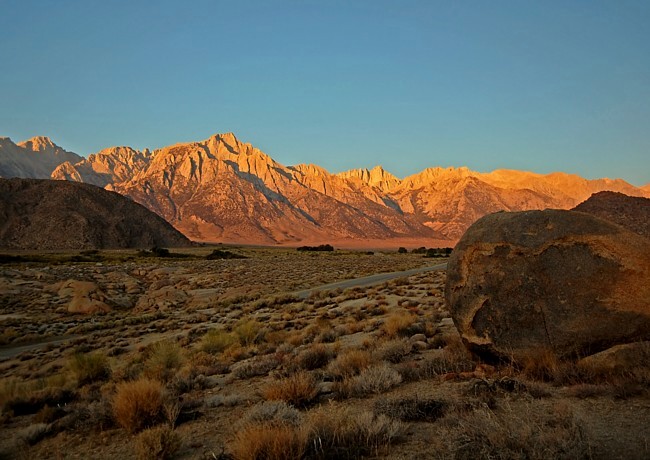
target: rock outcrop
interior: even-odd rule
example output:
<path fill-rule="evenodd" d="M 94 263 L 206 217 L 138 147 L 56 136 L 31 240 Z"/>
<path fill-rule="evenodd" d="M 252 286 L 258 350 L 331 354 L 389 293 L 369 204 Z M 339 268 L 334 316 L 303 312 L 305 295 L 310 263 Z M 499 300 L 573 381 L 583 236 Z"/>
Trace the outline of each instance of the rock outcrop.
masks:
<path fill-rule="evenodd" d="M 57 293 L 59 297 L 68 301 L 67 308 L 68 313 L 90 314 L 100 312 L 104 313 L 111 311 L 111 307 L 105 303 L 106 296 L 99 288 L 96 283 L 90 281 L 68 280 L 60 284 Z"/>
<path fill-rule="evenodd" d="M 520 359 L 547 348 L 560 356 L 592 354 L 614 345 L 650 338 L 650 241 L 619 226 L 591 215 L 573 211 L 547 210 L 509 213 L 497 213 L 484 217 L 471 226 L 460 240 L 449 261 L 445 296 L 456 326 L 469 349 L 485 359 L 513 358 Z"/>
<path fill-rule="evenodd" d="M 160 217 L 142 206 L 119 194 L 86 184 L 72 182 L 28 179 L 0 179 L 0 247 L 19 249 L 84 249 L 107 248 L 148 248 L 155 246 L 181 247 L 190 245 L 190 241 Z"/>
<path fill-rule="evenodd" d="M 589 199 L 575 207 L 573 210 L 588 213 L 612 222 L 626 228 L 631 231 L 647 238 L 650 238 L 650 199 L 641 197 L 633 197 L 620 193 L 604 191 L 592 195 Z"/>

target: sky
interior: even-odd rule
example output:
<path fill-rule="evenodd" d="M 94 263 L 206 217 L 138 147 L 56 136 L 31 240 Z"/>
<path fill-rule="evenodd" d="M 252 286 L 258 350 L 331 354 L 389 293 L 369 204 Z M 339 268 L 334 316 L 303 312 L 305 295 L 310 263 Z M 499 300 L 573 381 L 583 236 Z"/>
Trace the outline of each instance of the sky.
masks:
<path fill-rule="evenodd" d="M 188 0 L 180 1 L 110 0 L 0 0 L 0 134 L 18 141 L 42 134 L 68 150 L 85 155 L 116 145 L 157 148 L 176 143 L 203 140 L 216 133 L 234 132 L 240 140 L 251 143 L 282 164 L 315 163 L 333 172 L 379 164 L 400 178 L 430 167 L 466 166 L 479 172 L 505 168 L 547 173 L 561 170 L 588 178 L 619 177 L 639 186 L 650 182 L 650 2 L 646 0 L 518 0 L 470 1 L 451 0 L 353 1 L 323 0 Z"/>

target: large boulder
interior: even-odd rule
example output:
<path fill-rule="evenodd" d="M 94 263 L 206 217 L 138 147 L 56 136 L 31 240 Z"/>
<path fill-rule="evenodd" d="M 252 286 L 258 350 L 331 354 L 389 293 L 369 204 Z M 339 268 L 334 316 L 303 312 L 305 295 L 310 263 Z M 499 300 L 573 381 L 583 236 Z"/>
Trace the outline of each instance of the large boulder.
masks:
<path fill-rule="evenodd" d="M 587 214 L 573 211 L 547 210 L 493 214 L 483 217 L 470 227 L 458 243 L 448 263 L 445 295 L 453 320 L 467 348 L 487 360 L 502 359 L 521 359 L 543 350 L 552 350 L 559 356 L 585 356 L 618 344 L 650 338 L 650 241 L 615 224 Z"/>
<path fill-rule="evenodd" d="M 90 314 L 100 312 L 106 313 L 111 311 L 111 307 L 105 303 L 106 297 L 104 293 L 100 290 L 96 283 L 88 281 L 72 280 L 68 280 L 59 284 L 58 292 L 59 298 L 69 299 L 67 310 L 69 313 Z"/>

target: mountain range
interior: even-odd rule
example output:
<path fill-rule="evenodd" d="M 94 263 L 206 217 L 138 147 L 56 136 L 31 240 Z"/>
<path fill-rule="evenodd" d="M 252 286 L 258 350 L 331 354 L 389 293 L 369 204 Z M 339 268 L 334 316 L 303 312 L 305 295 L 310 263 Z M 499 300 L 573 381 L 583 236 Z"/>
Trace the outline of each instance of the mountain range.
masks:
<path fill-rule="evenodd" d="M 476 219 L 490 212 L 553 208 L 572 209 L 594 193 L 606 190 L 633 196 L 650 197 L 650 184 L 639 189 L 620 179 L 587 180 L 578 176 L 559 172 L 545 175 L 513 170 L 498 170 L 488 173 L 475 172 L 465 168 L 429 168 L 401 180 L 378 165 L 372 169 L 359 169 L 333 174 L 319 166 L 310 164 L 284 166 L 250 144 L 242 142 L 231 133 L 215 135 L 203 141 L 178 144 L 151 151 L 141 151 L 126 147 L 112 147 L 84 158 L 60 148 L 47 138 L 39 137 L 17 144 L 6 138 L 0 138 L 0 177 L 35 177 L 88 183 L 125 195 L 160 215 L 189 238 L 198 241 L 286 245 L 329 242 L 341 246 L 452 245 Z"/>

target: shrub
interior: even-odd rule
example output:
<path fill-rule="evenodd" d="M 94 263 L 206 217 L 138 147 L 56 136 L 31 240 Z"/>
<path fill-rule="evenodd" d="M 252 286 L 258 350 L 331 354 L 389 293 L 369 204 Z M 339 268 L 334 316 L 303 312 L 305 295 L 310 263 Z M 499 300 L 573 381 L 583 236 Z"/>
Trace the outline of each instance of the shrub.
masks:
<path fill-rule="evenodd" d="M 206 256 L 207 261 L 208 260 L 231 259 L 246 259 L 246 256 L 231 252 L 231 251 L 216 249 Z"/>
<path fill-rule="evenodd" d="M 402 382 L 402 378 L 400 373 L 385 363 L 372 366 L 365 369 L 359 375 L 347 378 L 335 386 L 336 390 L 341 397 L 361 397 L 370 394 L 376 394 L 384 392 Z"/>
<path fill-rule="evenodd" d="M 317 344 L 300 353 L 297 357 L 296 360 L 299 367 L 306 370 L 314 370 L 322 367 L 328 364 L 332 360 L 335 355 L 334 350 L 330 347 L 321 344 Z"/>
<path fill-rule="evenodd" d="M 283 425 L 300 426 L 302 422 L 302 415 L 300 411 L 283 401 L 266 401 L 253 407 L 245 414 L 242 424 L 247 425 L 257 423 L 271 423 Z"/>
<path fill-rule="evenodd" d="M 71 371 L 80 385 L 82 385 L 96 381 L 105 380 L 110 377 L 111 371 L 107 356 L 101 352 L 95 352 L 86 354 L 80 353 L 73 354 L 69 360 L 68 364 Z"/>
<path fill-rule="evenodd" d="M 399 247 L 397 252 L 400 254 L 404 254 L 408 253 L 408 250 L 404 247 Z"/>
<path fill-rule="evenodd" d="M 149 355 L 144 364 L 144 375 L 149 378 L 165 382 L 169 381 L 180 367 L 182 362 L 181 355 L 181 349 L 177 342 L 168 340 L 153 343 L 149 350 Z"/>
<path fill-rule="evenodd" d="M 387 448 L 403 431 L 402 424 L 383 415 L 376 416 L 366 411 L 361 412 L 348 408 L 328 408 L 318 409 L 310 413 L 307 422 L 299 425 L 275 421 L 271 422 L 253 422 L 246 425 L 237 433 L 231 447 L 232 456 L 236 459 L 291 459 L 312 458 L 316 459 L 359 458 L 363 456 L 378 454 Z"/>
<path fill-rule="evenodd" d="M 240 363 L 237 365 L 233 365 L 232 371 L 237 378 L 244 379 L 267 374 L 278 366 L 279 362 L 275 356 L 267 356 L 255 357 L 248 361 Z"/>
<path fill-rule="evenodd" d="M 414 324 L 416 319 L 414 315 L 406 311 L 402 310 L 391 314 L 386 319 L 382 328 L 385 333 L 388 337 L 394 337 L 401 335 L 408 334 L 410 327 Z"/>
<path fill-rule="evenodd" d="M 374 410 L 375 414 L 385 415 L 391 418 L 409 422 L 425 421 L 432 422 L 440 418 L 444 414 L 447 404 L 443 401 L 432 399 L 421 399 L 417 398 L 407 398 L 390 400 L 382 399 L 377 400 L 374 405 Z"/>
<path fill-rule="evenodd" d="M 334 247 L 329 244 L 322 244 L 324 245 L 314 246 L 302 246 L 297 248 L 298 251 L 327 252 L 329 252 L 334 251 Z"/>
<path fill-rule="evenodd" d="M 544 348 L 532 352 L 521 359 L 522 372 L 526 377 L 537 380 L 548 381 L 555 380 L 559 375 L 561 364 L 557 356 L 553 351 L 554 350 Z"/>
<path fill-rule="evenodd" d="M 151 253 L 157 257 L 168 257 L 170 256 L 170 252 L 168 249 L 156 246 L 155 246 L 150 249 Z"/>
<path fill-rule="evenodd" d="M 179 449 L 181 444 L 180 436 L 175 432 L 173 428 L 167 425 L 151 428 L 142 431 L 137 437 L 135 443 L 135 448 L 136 458 L 143 460 L 148 460 L 152 459 L 165 460 L 173 458 L 176 453 Z"/>
<path fill-rule="evenodd" d="M 56 379 L 45 379 L 37 381 L 22 382 L 15 379 L 5 379 L 0 386 L 0 408 L 3 413 L 7 412 L 17 416 L 37 413 L 46 406 L 53 407 L 66 404 L 74 400 L 77 396 L 74 392 L 62 386 L 64 382 L 57 382 Z"/>
<path fill-rule="evenodd" d="M 233 329 L 234 334 L 236 335 L 241 345 L 248 346 L 259 341 L 260 337 L 260 333 L 262 329 L 262 325 L 258 322 L 253 320 L 249 320 L 238 323 Z"/>
<path fill-rule="evenodd" d="M 383 415 L 376 416 L 372 413 L 367 411 L 360 411 L 347 407 L 329 407 L 316 410 L 310 414 L 309 425 L 309 448 L 308 455 L 317 458 L 359 458 L 364 456 L 376 455 L 389 446 L 403 431 L 403 425 Z"/>
<path fill-rule="evenodd" d="M 116 422 L 123 428 L 132 433 L 139 431 L 145 428 L 153 426 L 161 422 L 164 418 L 164 398 L 165 400 L 164 388 L 161 382 L 144 378 L 134 381 L 121 383 L 117 385 L 115 395 L 112 402 L 113 412 Z"/>
<path fill-rule="evenodd" d="M 450 450 L 455 452 L 454 458 L 459 459 L 492 458 L 517 458 L 536 459 L 559 458 L 586 459 L 591 457 L 590 448 L 582 428 L 567 408 L 556 405 L 551 413 L 542 413 L 530 410 L 530 406 L 515 411 L 507 404 L 501 411 L 497 412 L 485 407 L 469 413 L 453 414 L 453 424 L 457 427 L 445 436 L 451 443 Z"/>
<path fill-rule="evenodd" d="M 382 344 L 376 349 L 374 353 L 379 361 L 387 361 L 394 364 L 401 362 L 404 358 L 410 354 L 412 350 L 412 343 L 404 339 L 398 339 L 386 342 Z"/>
<path fill-rule="evenodd" d="M 367 351 L 352 349 L 340 353 L 336 359 L 329 364 L 327 368 L 327 372 L 336 378 L 341 379 L 359 374 L 360 372 L 368 367 L 372 361 L 371 355 Z"/>
<path fill-rule="evenodd" d="M 309 373 L 302 371 L 280 380 L 273 382 L 265 387 L 262 391 L 262 396 L 268 400 L 281 400 L 298 407 L 304 407 L 312 403 L 318 394 L 318 387 L 316 379 Z"/>
<path fill-rule="evenodd" d="M 232 455 L 236 460 L 290 460 L 303 458 L 308 440 L 306 430 L 292 426 L 272 424 L 253 424 L 244 427 L 237 432 L 233 441 L 230 446 Z"/>
<path fill-rule="evenodd" d="M 205 352 L 212 354 L 217 354 L 238 343 L 238 339 L 234 334 L 221 329 L 212 329 L 203 336 L 200 345 L 200 349 Z"/>

